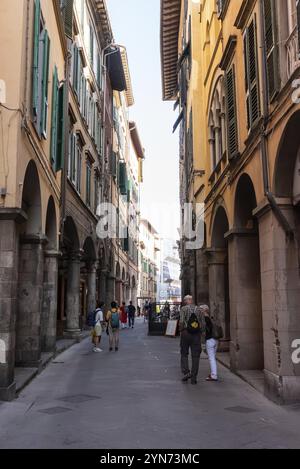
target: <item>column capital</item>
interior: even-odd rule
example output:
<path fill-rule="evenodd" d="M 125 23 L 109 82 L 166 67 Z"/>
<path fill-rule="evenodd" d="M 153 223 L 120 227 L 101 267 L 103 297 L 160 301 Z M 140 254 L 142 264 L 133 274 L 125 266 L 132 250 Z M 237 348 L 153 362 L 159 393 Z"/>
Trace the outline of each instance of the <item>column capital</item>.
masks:
<path fill-rule="evenodd" d="M 58 258 L 62 256 L 62 252 L 60 251 L 49 249 L 48 251 L 47 248 L 44 252 L 45 257 L 48 258 Z"/>
<path fill-rule="evenodd" d="M 255 229 L 233 228 L 235 229 L 230 230 L 224 235 L 225 239 L 226 239 L 230 241 L 236 237 L 238 238 L 245 237 L 256 237 L 258 234 L 257 230 Z"/>
<path fill-rule="evenodd" d="M 259 219 L 272 210 L 271 204 L 270 203 L 266 197 L 253 211 L 252 213 L 255 217 Z M 275 197 L 277 203 L 280 208 L 292 208 L 293 204 L 291 198 L 281 198 Z"/>
<path fill-rule="evenodd" d="M 45 235 L 41 234 L 25 234 L 20 237 L 20 243 L 24 245 L 27 244 L 45 245 L 48 243 L 48 239 Z"/>
<path fill-rule="evenodd" d="M 68 258 L 72 261 L 75 261 L 80 262 L 82 260 L 84 253 L 85 252 L 81 249 L 78 250 L 74 251 L 73 251 L 69 254 Z"/>
<path fill-rule="evenodd" d="M 97 271 L 98 266 L 98 262 L 96 261 L 91 261 L 91 262 L 87 264 L 87 272 L 91 274 L 94 273 L 94 275 Z"/>
<path fill-rule="evenodd" d="M 227 249 L 219 248 L 208 248 L 204 251 L 207 256 L 209 265 L 224 265 L 227 263 L 227 259 L 228 255 Z"/>
<path fill-rule="evenodd" d="M 15 223 L 22 223 L 28 220 L 28 217 L 25 211 L 20 208 L 5 208 L 1 207 L 0 210 L 0 220 L 13 220 L 17 222 Z"/>

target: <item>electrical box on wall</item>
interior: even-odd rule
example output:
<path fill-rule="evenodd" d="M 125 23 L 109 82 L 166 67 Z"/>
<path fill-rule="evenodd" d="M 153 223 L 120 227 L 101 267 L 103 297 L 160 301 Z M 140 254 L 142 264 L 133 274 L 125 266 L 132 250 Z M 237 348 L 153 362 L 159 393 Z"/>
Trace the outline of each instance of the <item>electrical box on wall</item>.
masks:
<path fill-rule="evenodd" d="M 0 103 L 5 104 L 6 102 L 6 86 L 5 81 L 0 79 Z"/>

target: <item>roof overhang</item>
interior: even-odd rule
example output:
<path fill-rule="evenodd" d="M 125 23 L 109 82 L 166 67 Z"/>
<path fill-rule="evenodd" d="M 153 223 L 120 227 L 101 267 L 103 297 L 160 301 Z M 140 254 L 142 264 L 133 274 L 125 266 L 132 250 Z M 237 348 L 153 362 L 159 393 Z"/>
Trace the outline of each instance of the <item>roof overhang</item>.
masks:
<path fill-rule="evenodd" d="M 127 105 L 129 107 L 134 105 L 134 99 L 131 79 L 129 66 L 127 52 L 125 48 L 121 48 L 121 55 L 125 77 L 126 83 L 126 89 L 125 93 Z"/>
<path fill-rule="evenodd" d="M 160 27 L 161 53 L 163 99 L 164 101 L 176 99 L 176 93 L 178 82 L 177 77 L 178 55 L 178 47 L 179 33 L 181 9 L 181 0 L 161 0 L 161 23 Z"/>
<path fill-rule="evenodd" d="M 108 13 L 107 5 L 106 4 L 106 0 L 94 0 L 96 7 L 98 15 L 100 30 L 100 32 L 104 39 L 105 45 L 108 45 L 114 42 L 114 40 L 110 21 Z"/>

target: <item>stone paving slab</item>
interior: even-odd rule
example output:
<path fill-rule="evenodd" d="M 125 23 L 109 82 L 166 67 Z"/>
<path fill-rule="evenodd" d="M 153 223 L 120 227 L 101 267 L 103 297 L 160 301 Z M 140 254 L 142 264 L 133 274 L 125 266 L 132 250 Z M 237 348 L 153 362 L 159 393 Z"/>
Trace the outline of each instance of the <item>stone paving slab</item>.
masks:
<path fill-rule="evenodd" d="M 0 448 L 107 448 L 111 449 L 144 448 L 192 449 L 213 448 L 300 448 L 300 407 L 285 408 L 275 405 L 227 369 L 220 365 L 221 383 L 207 383 L 205 379 L 209 370 L 208 358 L 203 354 L 201 361 L 198 386 L 181 383 L 179 364 L 179 339 L 170 341 L 164 337 L 148 337 L 146 327 L 138 322 L 136 329 L 121 331 L 120 352 L 109 352 L 106 334 L 101 345 L 103 353 L 93 353 L 89 339 L 75 345 L 60 356 L 57 364 L 51 362 L 42 374 L 38 375 L 20 394 L 16 401 L 2 404 L 0 408 Z M 87 396 L 98 398 L 91 400 Z"/>

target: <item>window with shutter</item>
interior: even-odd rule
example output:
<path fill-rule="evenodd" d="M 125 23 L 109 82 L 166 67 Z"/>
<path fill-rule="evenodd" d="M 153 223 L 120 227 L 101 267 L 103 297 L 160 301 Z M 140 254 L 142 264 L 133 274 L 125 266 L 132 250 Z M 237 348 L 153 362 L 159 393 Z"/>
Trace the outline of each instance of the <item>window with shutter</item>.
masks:
<path fill-rule="evenodd" d="M 259 88 L 258 69 L 257 46 L 257 36 L 256 19 L 254 18 L 246 30 L 244 40 L 245 67 L 246 77 L 246 90 L 247 104 L 248 124 L 248 128 L 251 129 L 255 126 L 260 116 L 260 105 Z"/>
<path fill-rule="evenodd" d="M 51 130 L 51 146 L 50 155 L 51 165 L 53 169 L 55 169 L 57 157 L 57 142 L 58 120 L 58 109 L 59 87 L 58 76 L 57 71 L 57 67 L 55 67 L 53 75 L 52 98 L 52 107 Z"/>
<path fill-rule="evenodd" d="M 73 8 L 74 0 L 64 0 L 65 5 L 64 6 L 64 16 L 65 32 L 66 36 L 72 39 L 73 35 Z"/>
<path fill-rule="evenodd" d="M 237 123 L 236 100 L 235 72 L 234 64 L 226 73 L 226 102 L 227 124 L 227 129 L 228 151 L 228 158 L 231 159 L 237 155 L 238 151 L 238 127 Z"/>
<path fill-rule="evenodd" d="M 82 150 L 81 146 L 78 141 L 78 139 L 76 139 L 76 158 L 75 162 L 76 166 L 75 177 L 75 185 L 76 189 L 79 194 L 81 193 L 81 181 L 82 161 Z"/>
<path fill-rule="evenodd" d="M 48 104 L 48 88 L 49 66 L 50 42 L 47 30 L 44 30 L 43 37 L 43 61 L 42 74 L 41 97 L 41 114 L 40 129 L 40 133 L 46 140 L 47 136 L 47 126 Z"/>
<path fill-rule="evenodd" d="M 86 203 L 89 208 L 91 205 L 91 174 L 92 170 L 91 169 L 91 165 L 89 161 L 87 161 L 86 168 Z"/>
<path fill-rule="evenodd" d="M 57 172 L 63 169 L 64 165 L 65 148 L 64 141 L 65 130 L 67 114 L 66 115 L 67 109 L 66 103 L 67 97 L 67 88 L 66 83 L 62 83 L 64 84 L 59 88 L 58 101 L 58 113 L 57 126 L 58 124 L 57 133 L 57 145 L 56 160 L 55 171 Z"/>
<path fill-rule="evenodd" d="M 127 195 L 127 176 L 126 163 L 124 162 L 119 162 L 119 184 L 120 194 L 123 195 Z"/>
<path fill-rule="evenodd" d="M 39 47 L 40 29 L 41 13 L 40 0 L 36 0 L 34 8 L 34 31 L 33 60 L 33 72 L 32 95 L 32 102 L 33 116 L 36 117 L 38 112 L 38 97 L 39 67 Z"/>
<path fill-rule="evenodd" d="M 279 80 L 278 57 L 277 32 L 277 22 L 275 6 L 275 0 L 264 0 L 264 17 L 265 35 L 265 39 L 267 58 L 268 89 L 268 94 L 270 102 L 279 90 Z"/>

